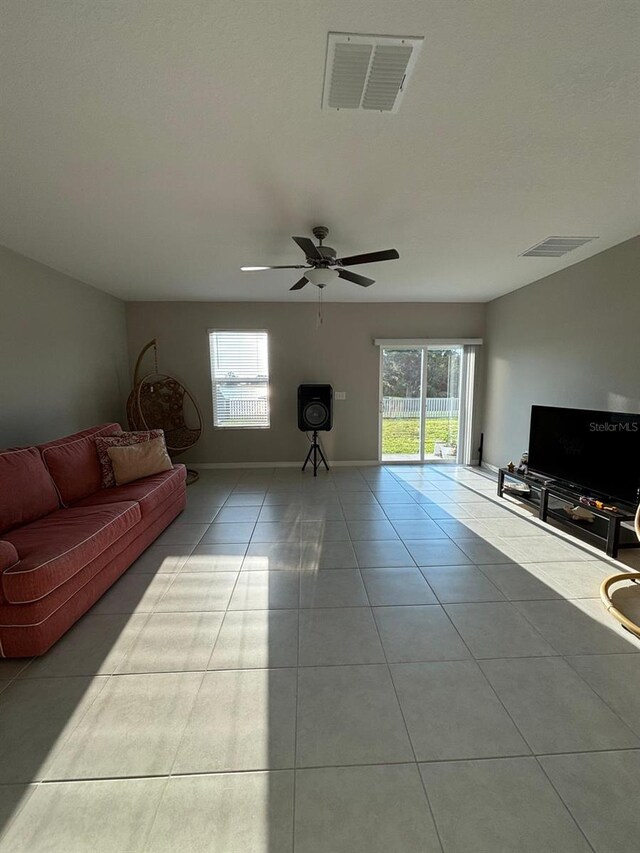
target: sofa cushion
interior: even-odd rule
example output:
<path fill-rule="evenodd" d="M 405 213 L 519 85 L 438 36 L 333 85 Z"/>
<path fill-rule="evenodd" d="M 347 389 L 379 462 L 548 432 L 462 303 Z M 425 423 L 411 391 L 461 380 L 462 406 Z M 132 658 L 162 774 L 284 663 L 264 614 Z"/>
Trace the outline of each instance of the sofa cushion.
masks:
<path fill-rule="evenodd" d="M 0 533 L 7 531 L 40 518 L 53 511 L 57 510 L 60 506 L 55 486 L 36 448 L 32 447 L 0 453 Z"/>
<path fill-rule="evenodd" d="M 121 432 L 119 424 L 107 424 L 77 437 L 70 436 L 68 440 L 62 440 L 40 446 L 42 457 L 58 490 L 62 504 L 67 506 L 87 496 L 101 488 L 102 475 L 94 438 L 99 435 L 111 435 Z"/>
<path fill-rule="evenodd" d="M 143 519 L 147 516 L 174 492 L 185 489 L 186 469 L 184 465 L 174 465 L 171 470 L 150 476 L 129 484 L 102 489 L 78 502 L 75 506 L 97 506 L 122 501 L 135 501 L 139 503 Z"/>
<path fill-rule="evenodd" d="M 2 574 L 2 586 L 6 601 L 13 603 L 24 603 L 36 601 L 45 596 L 72 577 L 140 521 L 141 515 L 139 505 L 133 502 L 120 502 L 106 505 L 60 509 L 39 520 L 6 534 L 5 539 L 14 546 L 20 558 L 17 564 Z"/>
<path fill-rule="evenodd" d="M 0 540 L 0 573 L 13 566 L 18 562 L 19 558 L 15 547 L 9 542 L 4 540 Z"/>

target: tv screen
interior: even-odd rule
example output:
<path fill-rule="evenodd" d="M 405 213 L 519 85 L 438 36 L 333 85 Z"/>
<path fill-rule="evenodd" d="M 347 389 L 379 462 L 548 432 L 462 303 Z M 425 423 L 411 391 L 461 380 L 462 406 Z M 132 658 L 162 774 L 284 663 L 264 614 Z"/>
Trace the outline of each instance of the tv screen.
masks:
<path fill-rule="evenodd" d="M 640 415 L 636 414 L 552 407 L 532 405 L 529 447 L 529 469 L 552 478 L 566 481 L 582 492 L 635 505 L 639 502 L 640 474 Z"/>

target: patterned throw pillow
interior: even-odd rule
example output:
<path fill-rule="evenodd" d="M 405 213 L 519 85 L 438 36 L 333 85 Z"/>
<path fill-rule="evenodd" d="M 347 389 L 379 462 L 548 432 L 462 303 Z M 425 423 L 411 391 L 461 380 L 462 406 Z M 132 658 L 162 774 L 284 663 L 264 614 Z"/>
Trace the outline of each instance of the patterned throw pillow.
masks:
<path fill-rule="evenodd" d="M 95 438 L 96 448 L 100 463 L 102 474 L 102 487 L 112 487 L 116 485 L 116 481 L 113 466 L 107 450 L 112 447 L 116 447 L 129 446 L 149 441 L 160 437 L 164 437 L 164 432 L 161 428 L 152 430 L 146 431 L 123 432 L 117 435 L 103 437 L 99 436 Z"/>

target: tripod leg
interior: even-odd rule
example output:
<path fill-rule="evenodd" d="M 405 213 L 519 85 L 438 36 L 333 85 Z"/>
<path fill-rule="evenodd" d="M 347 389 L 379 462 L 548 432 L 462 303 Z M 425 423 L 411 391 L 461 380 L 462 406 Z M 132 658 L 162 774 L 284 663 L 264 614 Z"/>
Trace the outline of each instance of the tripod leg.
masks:
<path fill-rule="evenodd" d="M 311 445 L 308 452 L 304 463 L 302 467 L 302 471 L 304 471 L 307 465 L 311 458 L 313 450 L 313 445 Z"/>
<path fill-rule="evenodd" d="M 317 459 L 318 444 L 317 437 L 317 432 L 314 432 L 313 437 L 313 457 L 314 477 L 317 477 L 318 460 Z"/>
<path fill-rule="evenodd" d="M 302 467 L 303 472 L 306 468 L 307 465 L 310 461 L 313 467 L 314 477 L 317 477 L 317 471 L 321 464 L 324 464 L 327 471 L 329 471 L 329 467 L 318 438 L 317 431 L 314 431 L 312 441 L 304 463 Z"/>
<path fill-rule="evenodd" d="M 329 471 L 329 467 L 326 459 L 323 452 L 321 445 L 317 445 L 320 453 L 321 460 L 325 467 L 327 471 Z"/>

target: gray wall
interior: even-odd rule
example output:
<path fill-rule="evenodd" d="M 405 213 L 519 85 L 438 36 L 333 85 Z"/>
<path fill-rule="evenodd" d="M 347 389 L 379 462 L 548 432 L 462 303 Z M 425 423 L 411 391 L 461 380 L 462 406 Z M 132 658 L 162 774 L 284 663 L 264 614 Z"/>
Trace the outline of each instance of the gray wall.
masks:
<path fill-rule="evenodd" d="M 346 391 L 347 399 L 334 403 L 334 429 L 322 438 L 329 457 L 336 461 L 376 460 L 378 453 L 379 349 L 373 345 L 373 338 L 442 337 L 482 337 L 484 325 L 484 305 L 431 303 L 324 304 L 324 324 L 316 329 L 317 306 L 309 303 L 248 303 L 142 302 L 126 304 L 132 364 L 143 345 L 155 336 L 159 340 L 159 368 L 175 375 L 194 393 L 204 414 L 205 428 L 201 442 L 181 459 L 201 463 L 226 462 L 281 462 L 302 461 L 308 447 L 306 438 L 297 429 L 296 402 L 297 385 L 303 382 L 330 382 L 337 391 Z M 212 429 L 212 401 L 207 330 L 212 329 L 265 329 L 270 333 L 271 426 L 269 430 Z"/>
<path fill-rule="evenodd" d="M 640 336 L 640 236 L 541 280 L 488 303 L 485 355 L 486 388 L 484 398 L 485 462 L 502 466 L 512 459 L 517 462 L 528 443 L 530 405 L 535 404 L 640 412 L 640 373 L 638 369 Z"/>
<path fill-rule="evenodd" d="M 124 302 L 0 246 L 0 448 L 49 440 L 104 421 L 121 418 L 129 387 L 125 311 Z"/>

